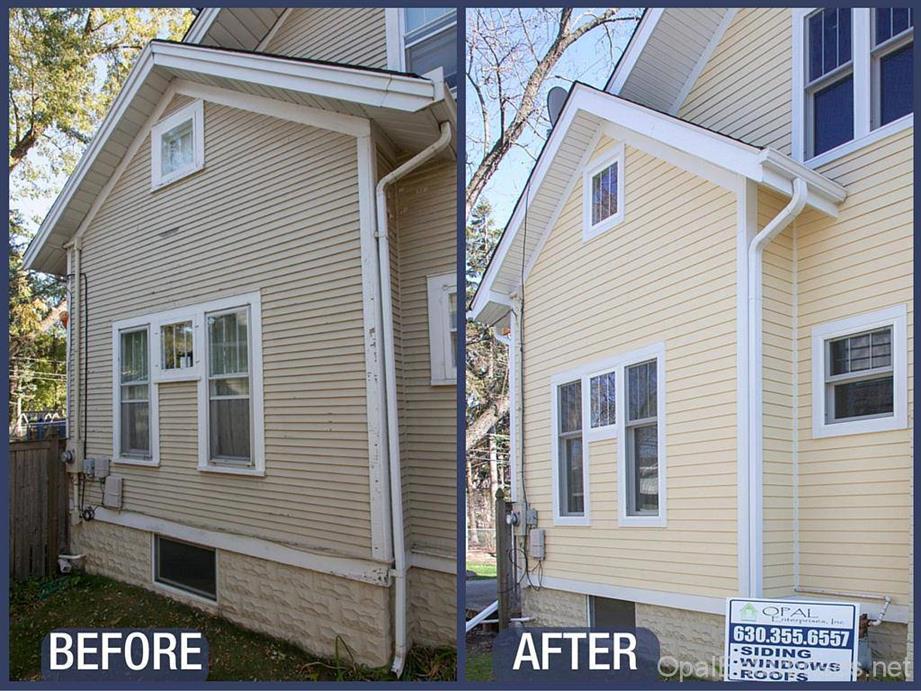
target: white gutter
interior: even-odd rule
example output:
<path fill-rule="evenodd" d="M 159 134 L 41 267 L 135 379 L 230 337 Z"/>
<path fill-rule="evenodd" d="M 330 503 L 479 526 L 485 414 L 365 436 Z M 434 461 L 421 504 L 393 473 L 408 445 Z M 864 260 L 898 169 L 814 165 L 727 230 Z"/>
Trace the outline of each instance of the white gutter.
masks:
<path fill-rule="evenodd" d="M 749 446 L 748 451 L 748 484 L 749 496 L 748 531 L 750 582 L 749 596 L 760 597 L 762 590 L 762 576 L 763 546 L 762 542 L 763 512 L 762 475 L 763 470 L 762 325 L 763 292 L 762 285 L 762 254 L 767 244 L 787 227 L 806 205 L 809 187 L 801 177 L 795 177 L 792 184 L 793 192 L 790 201 L 752 240 L 748 247 L 748 312 L 747 316 L 748 332 L 748 376 L 750 391 L 748 407 Z"/>
<path fill-rule="evenodd" d="M 406 574 L 408 569 L 405 544 L 397 394 L 394 355 L 393 313 L 386 191 L 388 185 L 420 166 L 450 144 L 452 133 L 450 122 L 442 122 L 440 126 L 441 134 L 437 140 L 412 158 L 385 176 L 376 185 L 376 208 L 379 270 L 382 318 L 383 352 L 385 367 L 385 383 L 391 513 L 394 555 L 395 603 L 394 626 L 394 657 L 392 669 L 397 676 L 401 676 L 407 653 L 407 593 Z"/>

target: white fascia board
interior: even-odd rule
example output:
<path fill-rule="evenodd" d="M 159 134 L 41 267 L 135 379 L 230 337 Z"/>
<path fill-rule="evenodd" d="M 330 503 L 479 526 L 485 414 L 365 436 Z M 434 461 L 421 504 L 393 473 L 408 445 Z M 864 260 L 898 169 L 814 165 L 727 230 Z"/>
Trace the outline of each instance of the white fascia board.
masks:
<path fill-rule="evenodd" d="M 649 8 L 644 14 L 615 70 L 606 84 L 604 90 L 609 93 L 618 94 L 628 78 L 665 10 L 661 8 Z"/>
<path fill-rule="evenodd" d="M 183 43 L 198 44 L 203 40 L 220 12 L 221 8 L 204 8 L 199 12 L 185 37 L 183 39 Z"/>
<path fill-rule="evenodd" d="M 424 109 L 436 102 L 436 88 L 432 81 L 423 78 L 335 65 L 307 63 L 303 61 L 187 45 L 153 42 L 151 46 L 156 65 L 174 69 L 187 70 L 203 74 L 300 92 L 373 106 L 413 112 Z"/>

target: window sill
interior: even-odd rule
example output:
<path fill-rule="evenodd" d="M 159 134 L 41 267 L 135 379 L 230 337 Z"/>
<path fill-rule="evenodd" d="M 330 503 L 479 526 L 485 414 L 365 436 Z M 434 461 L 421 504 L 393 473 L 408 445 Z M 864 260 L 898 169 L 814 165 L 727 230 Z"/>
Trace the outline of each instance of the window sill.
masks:
<path fill-rule="evenodd" d="M 241 475 L 261 477 L 265 476 L 264 469 L 252 467 L 245 467 L 225 466 L 210 464 L 208 465 L 199 465 L 198 470 L 202 472 L 206 472 L 224 474 Z"/>
<path fill-rule="evenodd" d="M 908 428 L 907 421 L 897 416 L 891 416 L 835 423 L 823 423 L 813 426 L 813 438 L 823 438 L 899 430 Z"/>
<path fill-rule="evenodd" d="M 621 515 L 618 520 L 618 527 L 655 527 L 664 528 L 667 524 L 665 516 L 661 515 L 655 516 L 627 516 Z"/>
<path fill-rule="evenodd" d="M 623 211 L 620 212 L 591 227 L 583 227 L 583 231 L 582 236 L 583 242 L 587 242 L 607 232 L 623 221 L 624 217 Z"/>
<path fill-rule="evenodd" d="M 200 608 L 206 609 L 214 613 L 219 611 L 217 600 L 193 593 L 186 590 L 163 583 L 154 579 L 151 582 L 154 589 L 162 592 L 174 598 Z"/>
<path fill-rule="evenodd" d="M 554 516 L 554 520 L 553 522 L 554 526 L 591 526 L 590 518 L 587 516 Z"/>
<path fill-rule="evenodd" d="M 165 178 L 161 178 L 152 182 L 151 191 L 155 192 L 196 173 L 200 171 L 204 168 L 204 163 L 202 163 L 180 172 L 174 173 Z"/>
<path fill-rule="evenodd" d="M 913 112 L 902 117 L 872 131 L 868 134 L 857 139 L 853 139 L 808 160 L 804 164 L 810 168 L 815 169 L 872 144 L 907 128 L 913 126 Z"/>
<path fill-rule="evenodd" d="M 189 370 L 180 374 L 179 372 L 166 374 L 164 371 L 155 372 L 153 379 L 153 383 L 186 382 L 192 381 L 196 382 L 200 380 L 201 376 L 196 367 L 187 369 Z"/>
<path fill-rule="evenodd" d="M 456 379 L 441 379 L 432 377 L 431 382 L 431 386 L 456 386 Z"/>
<path fill-rule="evenodd" d="M 111 463 L 123 465 L 130 465 L 146 467 L 160 467 L 159 459 L 151 459 L 147 460 L 128 457 L 119 457 L 113 455 Z"/>

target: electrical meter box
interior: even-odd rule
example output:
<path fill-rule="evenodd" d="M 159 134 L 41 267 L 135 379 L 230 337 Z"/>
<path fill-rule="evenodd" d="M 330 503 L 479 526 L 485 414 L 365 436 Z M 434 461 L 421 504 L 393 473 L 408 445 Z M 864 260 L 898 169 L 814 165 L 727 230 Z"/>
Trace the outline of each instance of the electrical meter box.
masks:
<path fill-rule="evenodd" d="M 88 477 L 95 477 L 95 469 L 96 459 L 88 457 L 83 460 L 83 473 Z"/>
<path fill-rule="evenodd" d="M 105 483 L 103 498 L 103 506 L 114 509 L 122 509 L 122 501 L 123 478 L 116 476 L 110 476 Z"/>
<path fill-rule="evenodd" d="M 528 534 L 528 547 L 529 555 L 531 558 L 539 561 L 545 558 L 545 529 L 531 529 Z"/>
<path fill-rule="evenodd" d="M 95 478 L 100 479 L 106 478 L 110 473 L 110 458 L 97 458 L 95 461 Z"/>

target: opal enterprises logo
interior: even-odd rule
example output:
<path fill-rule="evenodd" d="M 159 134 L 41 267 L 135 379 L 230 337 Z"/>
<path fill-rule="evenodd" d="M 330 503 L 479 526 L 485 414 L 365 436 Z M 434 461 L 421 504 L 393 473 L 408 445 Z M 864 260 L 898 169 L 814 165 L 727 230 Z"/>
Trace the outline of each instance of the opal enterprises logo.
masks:
<path fill-rule="evenodd" d="M 650 630 L 642 628 L 621 629 L 581 628 L 528 628 L 507 630 L 500 633 L 493 644 L 493 665 L 494 677 L 497 682 L 512 682 L 516 684 L 538 682 L 565 682 L 650 681 L 656 679 L 660 643 Z"/>
<path fill-rule="evenodd" d="M 42 675 L 45 680 L 77 682 L 97 681 L 205 681 L 208 673 L 208 642 L 200 631 L 183 629 L 105 629 L 70 628 L 53 630 L 42 641 Z"/>

